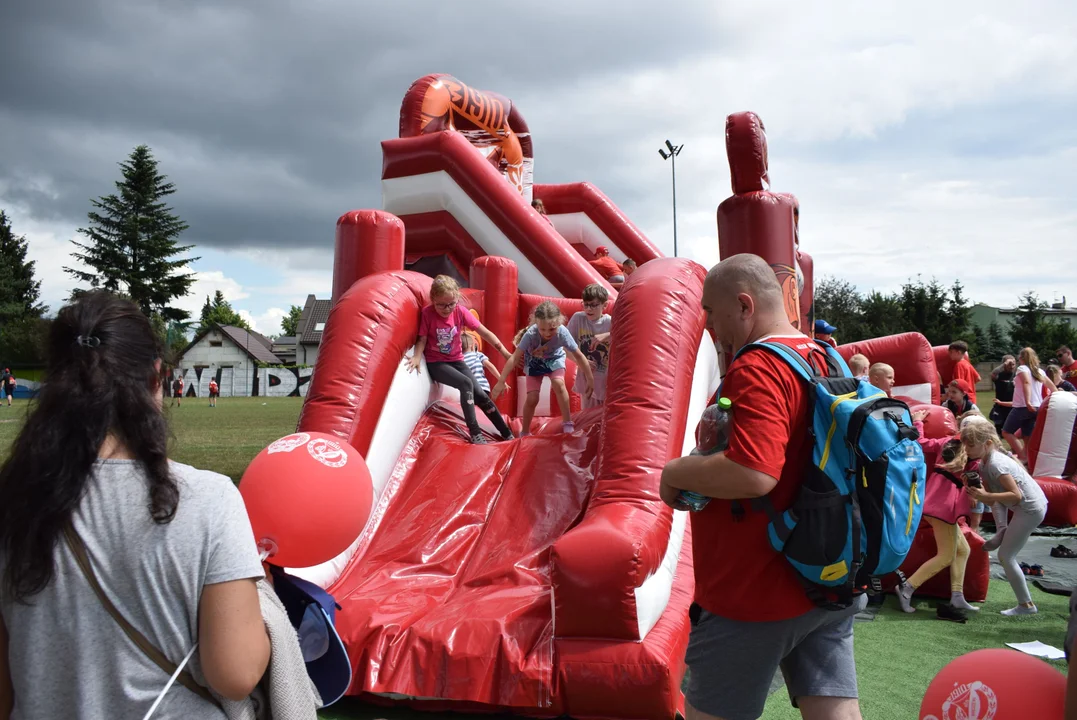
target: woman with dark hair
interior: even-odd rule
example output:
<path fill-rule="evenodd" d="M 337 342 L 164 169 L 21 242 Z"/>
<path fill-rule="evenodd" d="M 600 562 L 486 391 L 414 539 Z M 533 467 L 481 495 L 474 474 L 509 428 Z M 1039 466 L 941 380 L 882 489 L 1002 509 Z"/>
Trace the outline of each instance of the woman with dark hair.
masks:
<path fill-rule="evenodd" d="M 48 367 L 35 404 L 0 475 L 0 718 L 142 718 L 170 679 L 163 666 L 185 662 L 221 697 L 238 700 L 247 697 L 264 674 L 271 653 L 254 581 L 264 574 L 242 499 L 229 478 L 167 460 L 169 430 L 162 413 L 159 349 L 149 322 L 134 304 L 102 292 L 91 292 L 60 311 L 48 334 Z M 156 711 L 154 718 L 224 718 L 217 701 L 191 677 L 182 675 Z M 136 645 L 131 629 L 149 643 L 149 649 Z"/>

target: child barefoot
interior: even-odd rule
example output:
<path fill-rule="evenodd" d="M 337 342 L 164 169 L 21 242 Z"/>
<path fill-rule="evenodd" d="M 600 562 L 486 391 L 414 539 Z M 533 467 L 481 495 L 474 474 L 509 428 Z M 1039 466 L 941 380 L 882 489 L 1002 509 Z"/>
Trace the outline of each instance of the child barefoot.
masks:
<path fill-rule="evenodd" d="M 505 439 L 513 439 L 512 433 L 489 396 L 478 383 L 465 363 L 461 345 L 461 334 L 466 330 L 474 330 L 508 359 L 509 354 L 498 338 L 478 321 L 470 312 L 459 306 L 459 286 L 453 278 L 439 274 L 434 280 L 430 290 L 431 304 L 422 309 L 417 340 L 411 358 L 406 360 L 409 371 L 420 372 L 421 359 L 425 356 L 432 381 L 456 388 L 460 391 L 461 405 L 471 442 L 478 444 L 485 443 L 474 409 L 478 405 Z"/>
<path fill-rule="evenodd" d="M 584 409 L 601 406 L 605 399 L 606 384 L 609 361 L 609 343 L 611 324 L 611 316 L 605 313 L 609 296 L 607 290 L 600 284 L 589 284 L 584 290 L 582 295 L 584 310 L 574 314 L 568 323 L 567 328 L 590 364 L 594 379 L 594 389 L 591 397 L 583 400 Z M 585 377 L 582 372 L 577 372 L 574 389 L 578 393 L 583 395 L 585 388 Z"/>
<path fill-rule="evenodd" d="M 1015 608 L 1001 611 L 1003 615 L 1011 616 L 1036 614 L 1037 609 L 1031 598 L 1024 575 L 1017 562 L 1017 555 L 1023 548 L 1031 534 L 1044 519 L 1048 503 L 1043 491 L 1018 461 L 1001 451 L 999 439 L 992 423 L 984 418 L 972 417 L 962 423 L 960 434 L 968 459 L 981 459 L 980 473 L 983 487 L 967 487 L 966 491 L 973 499 L 991 506 L 997 529 L 996 536 L 982 547 L 986 551 L 998 548 L 998 559 L 1004 570 L 1019 603 Z M 1007 522 L 1007 510 L 1013 510 L 1013 518 Z"/>
<path fill-rule="evenodd" d="M 566 349 L 572 354 L 579 370 L 584 373 L 586 381 L 584 398 L 590 398 L 594 388 L 594 380 L 590 365 L 567 329 L 561 323 L 562 318 L 560 310 L 553 302 L 547 301 L 537 306 L 534 312 L 535 324 L 529 327 L 522 337 L 514 353 L 506 362 L 505 368 L 515 368 L 522 356 L 527 377 L 522 436 L 530 435 L 530 424 L 539 400 L 542 376 L 550 376 L 563 418 L 562 431 L 571 433 L 574 429 L 570 413 L 568 391 L 564 382 Z M 495 399 L 503 392 L 510 372 L 506 371 L 493 388 L 491 397 Z"/>
<path fill-rule="evenodd" d="M 964 576 L 970 548 L 957 522 L 961 516 L 968 517 L 970 508 L 961 476 L 968 461 L 959 437 L 932 439 L 924 437 L 923 419 L 926 415 L 925 410 L 912 413 L 915 428 L 920 434 L 920 443 L 925 453 L 938 452 L 939 461 L 927 480 L 923 510 L 923 515 L 933 530 L 937 548 L 936 555 L 921 565 L 905 582 L 895 589 L 901 608 L 908 613 L 916 611 L 911 604 L 912 594 L 926 581 L 948 567 L 951 581 L 951 606 L 968 611 L 980 610 L 967 602 L 963 594 Z"/>

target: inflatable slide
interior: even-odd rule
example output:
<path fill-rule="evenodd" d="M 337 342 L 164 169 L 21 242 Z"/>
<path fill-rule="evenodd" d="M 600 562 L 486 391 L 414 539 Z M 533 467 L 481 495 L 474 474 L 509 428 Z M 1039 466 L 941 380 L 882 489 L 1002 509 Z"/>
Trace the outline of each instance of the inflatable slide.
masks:
<path fill-rule="evenodd" d="M 351 693 L 378 702 L 403 702 L 427 708 L 506 710 L 534 716 L 671 718 L 684 710 L 680 689 L 693 585 L 688 517 L 662 504 L 657 491 L 663 465 L 694 447 L 693 429 L 718 385 L 718 357 L 700 306 L 705 268 L 687 260 L 665 259 L 599 190 L 586 183 L 531 187 L 530 135 L 516 108 L 506 98 L 468 88 L 449 76 L 427 76 L 413 85 L 402 106 L 400 138 L 383 142 L 383 210 L 352 211 L 338 220 L 332 309 L 299 425 L 301 432 L 323 432 L 344 439 L 364 457 L 376 494 L 371 519 L 347 551 L 318 566 L 290 570 L 328 589 L 340 605 L 336 623 L 353 665 Z M 430 273 L 449 270 L 464 283 L 463 302 L 496 334 L 508 342 L 540 302 L 553 300 L 567 317 L 582 309 L 582 287 L 603 280 L 584 258 L 601 244 L 642 264 L 619 294 L 610 289 L 613 322 L 607 399 L 603 407 L 574 413 L 576 431 L 564 434 L 547 387 L 530 437 L 481 445 L 468 443 L 456 391 L 431 383 L 424 363 L 419 374 L 408 373 L 403 362 L 415 342 L 420 309 L 429 302 Z M 519 376 L 497 405 L 517 429 Z M 531 207 L 531 193 L 544 198 L 550 213 L 545 218 Z M 504 361 L 491 352 L 493 363 L 505 373 Z M 570 387 L 575 370 L 570 360 L 566 379 Z"/>

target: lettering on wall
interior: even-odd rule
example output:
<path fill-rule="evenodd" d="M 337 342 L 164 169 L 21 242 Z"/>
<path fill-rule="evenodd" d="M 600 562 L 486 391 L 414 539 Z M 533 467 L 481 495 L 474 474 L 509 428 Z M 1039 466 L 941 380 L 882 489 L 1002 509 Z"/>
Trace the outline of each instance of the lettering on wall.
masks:
<path fill-rule="evenodd" d="M 313 371 L 312 367 L 298 368 L 270 368 L 256 368 L 250 395 L 265 397 L 305 397 Z M 233 367 L 216 368 L 212 367 L 193 367 L 180 370 L 178 374 L 182 376 L 184 381 L 184 394 L 188 397 L 208 397 L 210 379 L 216 379 L 221 397 L 245 396 L 246 382 L 242 372 L 236 373 Z"/>

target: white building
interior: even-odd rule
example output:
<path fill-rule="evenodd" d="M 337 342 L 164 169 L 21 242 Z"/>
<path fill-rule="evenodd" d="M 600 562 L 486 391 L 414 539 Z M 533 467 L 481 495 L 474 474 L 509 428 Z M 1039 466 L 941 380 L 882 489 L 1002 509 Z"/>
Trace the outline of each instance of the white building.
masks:
<path fill-rule="evenodd" d="M 197 335 L 179 357 L 173 376 L 183 375 L 185 396 L 208 397 L 208 387 L 211 378 L 216 379 L 222 397 L 267 394 L 258 392 L 259 369 L 256 364 L 280 364 L 282 360 L 270 351 L 271 341 L 258 333 L 248 332 L 240 327 L 214 325 Z"/>

